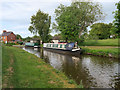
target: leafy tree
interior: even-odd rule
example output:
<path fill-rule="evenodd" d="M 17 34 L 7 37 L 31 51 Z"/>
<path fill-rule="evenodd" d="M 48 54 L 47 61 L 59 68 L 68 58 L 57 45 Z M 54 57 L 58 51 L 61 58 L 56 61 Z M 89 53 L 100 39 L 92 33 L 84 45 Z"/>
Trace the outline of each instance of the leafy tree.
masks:
<path fill-rule="evenodd" d="M 47 41 L 50 42 L 51 42 L 51 41 L 53 37 L 50 33 L 49 36 L 47 37 L 49 37 Z"/>
<path fill-rule="evenodd" d="M 18 33 L 16 36 L 16 39 L 22 39 L 22 38 Z"/>
<path fill-rule="evenodd" d="M 35 35 L 31 38 L 41 38 L 39 36 Z"/>
<path fill-rule="evenodd" d="M 115 28 L 116 31 L 114 32 L 118 33 L 118 37 L 120 38 L 120 0 L 117 4 L 116 2 L 117 7 L 118 11 L 117 9 L 114 13 L 115 13 L 115 18 L 114 16 L 115 20 L 114 23 L 116 30 Z"/>
<path fill-rule="evenodd" d="M 118 36 L 118 32 L 117 34 L 118 30 L 113 23 L 112 25 L 111 23 L 111 27 L 112 26 L 110 31 L 112 38 L 117 38 Z"/>
<path fill-rule="evenodd" d="M 88 40 L 88 33 L 87 32 L 83 34 L 82 34 L 80 38 L 78 43 L 79 45 L 85 41 L 86 40 Z"/>
<path fill-rule="evenodd" d="M 29 31 L 34 34 L 38 33 L 40 37 L 40 38 L 42 41 L 42 43 L 47 42 L 48 42 L 48 41 L 50 30 L 49 28 L 51 23 L 51 16 L 48 15 L 48 14 L 41 12 L 43 11 L 38 10 L 38 11 L 35 16 L 34 14 L 31 18 L 31 26 L 29 26 Z"/>
<path fill-rule="evenodd" d="M 52 37 L 55 39 L 61 40 L 62 39 L 61 34 L 56 34 Z"/>
<path fill-rule="evenodd" d="M 89 35 L 92 36 L 92 39 L 95 39 L 95 37 L 99 39 L 105 39 L 110 38 L 110 31 L 112 27 L 111 24 L 97 23 L 96 23 L 91 26 L 91 30 Z"/>
<path fill-rule="evenodd" d="M 57 23 L 56 25 L 54 22 L 53 27 L 53 29 L 56 29 L 60 31 L 62 35 L 63 38 L 67 40 L 76 41 L 78 40 L 78 36 L 80 39 L 81 34 L 85 32 L 86 31 L 88 30 L 86 28 L 95 22 L 101 19 L 102 19 L 102 15 L 103 13 L 101 11 L 101 7 L 98 3 L 88 2 L 79 2 L 75 1 L 77 2 L 72 2 L 70 6 L 65 6 L 61 4 L 55 11 L 56 18 L 55 19 Z"/>
<path fill-rule="evenodd" d="M 29 37 L 23 38 L 23 41 L 30 41 L 32 38 L 28 36 Z"/>

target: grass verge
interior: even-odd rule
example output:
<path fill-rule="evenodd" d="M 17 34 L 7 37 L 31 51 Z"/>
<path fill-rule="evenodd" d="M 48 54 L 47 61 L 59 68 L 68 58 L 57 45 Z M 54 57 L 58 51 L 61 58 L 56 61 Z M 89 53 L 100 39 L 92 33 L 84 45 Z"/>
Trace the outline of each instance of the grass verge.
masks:
<path fill-rule="evenodd" d="M 119 58 L 118 53 L 119 55 L 118 49 L 120 48 L 115 48 L 102 46 L 84 46 L 86 47 L 82 46 L 81 46 L 83 53 L 86 54 L 93 55 L 102 56 L 115 58 Z"/>
<path fill-rule="evenodd" d="M 0 89 L 2 89 L 2 43 L 0 41 Z"/>
<path fill-rule="evenodd" d="M 80 46 L 118 46 L 118 39 L 106 39 L 102 40 L 88 40 L 80 44 Z"/>
<path fill-rule="evenodd" d="M 3 83 L 3 85 L 2 83 L 3 88 L 75 88 L 79 87 L 80 88 L 84 86 L 80 85 L 79 86 L 73 81 L 72 83 L 68 83 L 71 81 L 64 75 L 65 74 L 54 69 L 48 64 L 46 63 L 41 59 L 36 56 L 25 51 L 19 48 L 4 46 L 3 47 L 3 54 L 2 52 L 3 59 L 2 70 L 3 80 L 2 78 Z"/>

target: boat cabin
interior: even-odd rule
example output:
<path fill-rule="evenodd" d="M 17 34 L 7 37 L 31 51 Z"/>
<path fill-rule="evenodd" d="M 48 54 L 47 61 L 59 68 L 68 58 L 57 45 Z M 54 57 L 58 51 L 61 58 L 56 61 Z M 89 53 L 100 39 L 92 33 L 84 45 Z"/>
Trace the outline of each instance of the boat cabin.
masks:
<path fill-rule="evenodd" d="M 25 46 L 31 46 L 32 47 L 41 45 L 40 44 L 40 39 L 38 38 L 34 38 L 29 41 L 31 42 L 27 42 L 26 41 Z"/>
<path fill-rule="evenodd" d="M 76 51 L 81 49 L 79 48 L 78 48 L 76 43 L 44 43 L 43 46 L 45 48 L 54 49 L 65 50 Z"/>

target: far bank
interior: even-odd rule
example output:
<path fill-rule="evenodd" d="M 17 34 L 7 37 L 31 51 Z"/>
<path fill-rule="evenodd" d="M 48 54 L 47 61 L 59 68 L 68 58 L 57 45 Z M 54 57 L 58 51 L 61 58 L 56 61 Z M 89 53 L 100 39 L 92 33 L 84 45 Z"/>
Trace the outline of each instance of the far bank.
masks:
<path fill-rule="evenodd" d="M 84 55 L 85 54 L 99 56 L 107 57 L 114 58 L 119 58 L 119 48 L 120 50 L 119 46 L 118 41 L 119 43 L 119 39 L 105 39 L 101 40 L 87 40 L 79 44 L 82 49 Z"/>
<path fill-rule="evenodd" d="M 120 48 L 116 47 L 118 46 L 81 46 L 82 50 L 82 52 L 83 54 L 92 55 L 105 57 L 114 58 L 119 58 L 119 50 Z"/>

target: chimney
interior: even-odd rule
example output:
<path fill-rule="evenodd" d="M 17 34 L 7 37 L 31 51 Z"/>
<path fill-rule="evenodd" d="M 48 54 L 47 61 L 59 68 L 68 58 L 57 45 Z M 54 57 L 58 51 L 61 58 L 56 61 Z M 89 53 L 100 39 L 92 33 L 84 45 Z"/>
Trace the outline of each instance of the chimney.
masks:
<path fill-rule="evenodd" d="M 5 31 L 7 30 L 3 30 L 3 33 L 7 32 Z"/>

